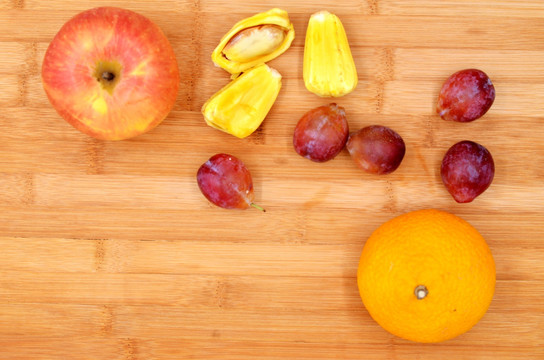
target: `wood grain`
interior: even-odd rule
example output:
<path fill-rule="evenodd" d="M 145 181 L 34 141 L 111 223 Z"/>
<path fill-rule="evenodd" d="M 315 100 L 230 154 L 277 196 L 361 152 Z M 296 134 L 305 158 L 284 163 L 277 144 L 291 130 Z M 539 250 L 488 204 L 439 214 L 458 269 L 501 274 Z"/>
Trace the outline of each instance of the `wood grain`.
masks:
<path fill-rule="evenodd" d="M 544 3 L 540 1 L 399 0 L 231 1 L 205 0 L 125 1 L 0 0 L 0 249 L 0 360 L 54 359 L 110 359 L 114 360 L 181 359 L 544 359 L 544 114 Z M 487 238 L 497 265 L 497 289 L 489 312 L 471 331 L 451 341 L 436 345 L 413 344 L 388 334 L 373 321 L 358 298 L 355 267 L 366 238 L 383 222 L 404 212 L 431 207 L 451 211 L 472 223 Z M 48 102 L 41 85 L 40 68 L 47 46 L 62 24 L 81 10 L 103 5 L 126 7 L 148 16 L 162 28 L 174 47 L 182 77 L 176 106 L 168 118 L 152 132 L 124 142 L 100 142 L 79 133 L 58 117 Z M 408 150 L 400 169 L 386 177 L 367 175 L 357 169 L 345 150 L 331 162 L 316 165 L 300 157 L 292 150 L 291 137 L 296 122 L 308 109 L 334 100 L 319 98 L 305 90 L 301 76 L 305 28 L 310 14 L 324 8 L 339 15 L 347 30 L 359 75 L 359 84 L 355 92 L 335 101 L 347 109 L 351 130 L 377 123 L 392 127 L 404 137 Z M 283 74 L 283 88 L 274 107 L 259 130 L 243 141 L 206 126 L 199 111 L 204 101 L 230 80 L 224 71 L 213 66 L 209 55 L 221 37 L 236 21 L 275 6 L 289 11 L 297 35 L 290 50 L 270 64 Z M 253 173 L 257 201 L 268 211 L 224 211 L 209 204 L 199 191 L 194 176 L 199 165 L 218 151 L 240 156 Z M 439 173 L 440 160 L 449 146 L 465 138 L 485 144 L 495 157 L 496 175 L 492 186 L 472 204 L 456 204 L 443 187 Z M 451 72 L 467 67 L 479 67 L 492 77 L 498 97 L 485 118 L 466 125 L 443 122 L 433 112 L 440 85 Z"/>

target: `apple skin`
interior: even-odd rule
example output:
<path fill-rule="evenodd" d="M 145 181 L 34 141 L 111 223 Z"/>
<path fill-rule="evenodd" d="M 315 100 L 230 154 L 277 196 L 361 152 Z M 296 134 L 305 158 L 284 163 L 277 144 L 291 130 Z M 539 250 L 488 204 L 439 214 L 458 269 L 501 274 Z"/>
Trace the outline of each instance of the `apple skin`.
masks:
<path fill-rule="evenodd" d="M 46 52 L 42 67 L 42 82 L 49 100 L 58 113 L 69 123 L 82 132 L 96 138 L 104 140 L 119 140 L 131 138 L 153 129 L 170 113 L 176 100 L 180 81 L 178 66 L 174 52 L 168 40 L 159 27 L 146 17 L 129 10 L 111 7 L 101 7 L 81 12 L 63 25 L 50 44 Z"/>

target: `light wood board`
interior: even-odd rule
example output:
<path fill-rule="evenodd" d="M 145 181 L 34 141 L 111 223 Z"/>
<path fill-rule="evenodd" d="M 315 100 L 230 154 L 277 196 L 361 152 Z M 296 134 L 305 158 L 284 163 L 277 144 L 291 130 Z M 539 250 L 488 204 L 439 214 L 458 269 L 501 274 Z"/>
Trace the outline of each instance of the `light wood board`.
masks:
<path fill-rule="evenodd" d="M 544 3 L 540 0 L 464 0 L 226 1 L 210 0 L 178 1 L 79 1 L 0 0 L 0 360 L 47 359 L 106 359 L 110 360 L 195 359 L 544 359 Z M 383 222 L 406 211 L 432 207 L 455 213 L 472 223 L 488 241 L 497 265 L 497 289 L 489 312 L 471 331 L 453 340 L 434 345 L 413 344 L 386 333 L 370 317 L 359 299 L 355 278 L 358 259 L 366 238 Z M 40 68 L 46 47 L 63 23 L 81 10 L 104 5 L 126 7 L 148 16 L 164 30 L 178 57 L 182 81 L 175 109 L 159 127 L 145 135 L 123 142 L 98 142 L 78 132 L 61 119 L 48 102 L 41 85 Z M 302 59 L 306 24 L 311 13 L 325 9 L 337 14 L 346 26 L 359 75 L 359 85 L 351 95 L 333 100 L 346 108 L 351 130 L 378 123 L 399 131 L 407 145 L 407 154 L 399 170 L 385 177 L 364 174 L 355 167 L 346 150 L 329 163 L 317 164 L 297 156 L 291 145 L 295 123 L 308 109 L 331 102 L 307 92 L 302 81 Z M 270 64 L 283 75 L 283 88 L 277 101 L 261 128 L 243 141 L 206 126 L 199 111 L 206 99 L 230 80 L 226 72 L 213 66 L 209 55 L 223 34 L 239 19 L 279 6 L 289 12 L 297 34 L 293 46 Z M 240 156 L 253 174 L 257 202 L 268 210 L 228 211 L 210 205 L 200 193 L 194 177 L 199 166 L 218 151 Z M 481 143 L 493 153 L 497 171 L 492 186 L 471 204 L 456 204 L 442 185 L 439 172 L 441 157 L 452 144 L 465 139 Z M 471 66 L 488 72 L 498 90 L 495 103 L 485 118 L 466 124 L 444 122 L 433 113 L 440 84 L 453 72 Z"/>

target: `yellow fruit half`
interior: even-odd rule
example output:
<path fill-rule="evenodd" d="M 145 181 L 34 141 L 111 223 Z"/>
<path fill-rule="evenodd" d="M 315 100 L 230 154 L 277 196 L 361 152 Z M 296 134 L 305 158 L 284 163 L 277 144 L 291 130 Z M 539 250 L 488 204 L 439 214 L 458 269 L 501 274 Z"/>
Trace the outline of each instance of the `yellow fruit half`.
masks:
<path fill-rule="evenodd" d="M 431 209 L 412 212 L 402 215 L 383 224 L 368 239 L 362 252 L 358 269 L 358 286 L 363 303 L 374 320 L 389 332 L 402 338 L 418 342 L 432 343 L 451 339 L 471 329 L 485 314 L 493 297 L 495 285 L 495 265 L 490 249 L 483 238 L 473 226 L 456 216 L 446 212 Z"/>
<path fill-rule="evenodd" d="M 353 91 L 357 85 L 358 79 L 356 69 L 346 34 L 343 25 L 337 16 L 326 11 L 321 11 L 311 15 L 307 28 L 305 43 L 303 67 L 303 77 L 306 88 L 311 92 L 323 97 L 340 97 Z"/>
<path fill-rule="evenodd" d="M 240 138 L 245 138 L 255 131 L 261 124 L 274 104 L 281 88 L 281 74 L 267 65 L 262 64 L 243 73 L 215 94 L 203 105 L 202 110 L 205 120 L 208 125 Z"/>
<path fill-rule="evenodd" d="M 212 53 L 212 61 L 218 66 L 224 69 L 235 76 L 239 73 L 271 60 L 277 57 L 283 53 L 290 47 L 295 35 L 294 28 L 290 20 L 287 12 L 281 9 L 274 8 L 265 12 L 259 13 L 236 23 L 231 29 L 220 41 Z"/>

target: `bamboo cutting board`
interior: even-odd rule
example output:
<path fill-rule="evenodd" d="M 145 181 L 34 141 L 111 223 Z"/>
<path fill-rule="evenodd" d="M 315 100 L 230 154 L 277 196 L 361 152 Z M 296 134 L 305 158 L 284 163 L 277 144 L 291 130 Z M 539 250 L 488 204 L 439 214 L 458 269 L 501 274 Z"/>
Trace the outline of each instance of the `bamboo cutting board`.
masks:
<path fill-rule="evenodd" d="M 544 4 L 541 0 L 459 1 L 408 0 L 222 1 L 212 0 L 80 1 L 0 0 L 0 360 L 45 359 L 210 359 L 544 359 Z M 356 283 L 357 262 L 366 238 L 380 224 L 407 211 L 432 207 L 452 212 L 471 222 L 487 239 L 497 263 L 497 291 L 488 313 L 470 332 L 435 346 L 412 343 L 389 335 L 372 320 L 359 299 Z M 65 21 L 80 11 L 102 5 L 121 6 L 147 15 L 163 29 L 176 51 L 183 82 L 175 109 L 159 127 L 145 135 L 123 142 L 99 142 L 79 133 L 62 120 L 49 104 L 41 86 L 40 67 L 47 45 Z M 387 125 L 403 135 L 408 152 L 398 171 L 382 177 L 364 174 L 354 166 L 346 150 L 329 163 L 315 164 L 295 154 L 291 144 L 295 124 L 308 109 L 331 102 L 306 92 L 302 79 L 302 60 L 306 22 L 313 12 L 326 9 L 337 14 L 344 22 L 359 74 L 359 85 L 353 94 L 334 100 L 346 109 L 351 130 L 374 124 Z M 229 81 L 228 74 L 213 66 L 209 56 L 223 34 L 238 20 L 276 6 L 288 10 L 297 35 L 291 49 L 270 64 L 283 75 L 283 88 L 277 101 L 261 128 L 243 141 L 206 126 L 199 110 L 208 97 Z M 219 151 L 241 157 L 253 174 L 257 202 L 268 210 L 224 211 L 209 204 L 199 191 L 194 177 L 200 164 Z M 484 144 L 494 156 L 497 171 L 492 186 L 471 204 L 455 204 L 440 181 L 439 167 L 443 154 L 453 143 L 466 139 Z M 489 114 L 471 124 L 449 123 L 438 118 L 433 110 L 440 85 L 451 73 L 472 66 L 488 72 L 498 92 Z"/>

